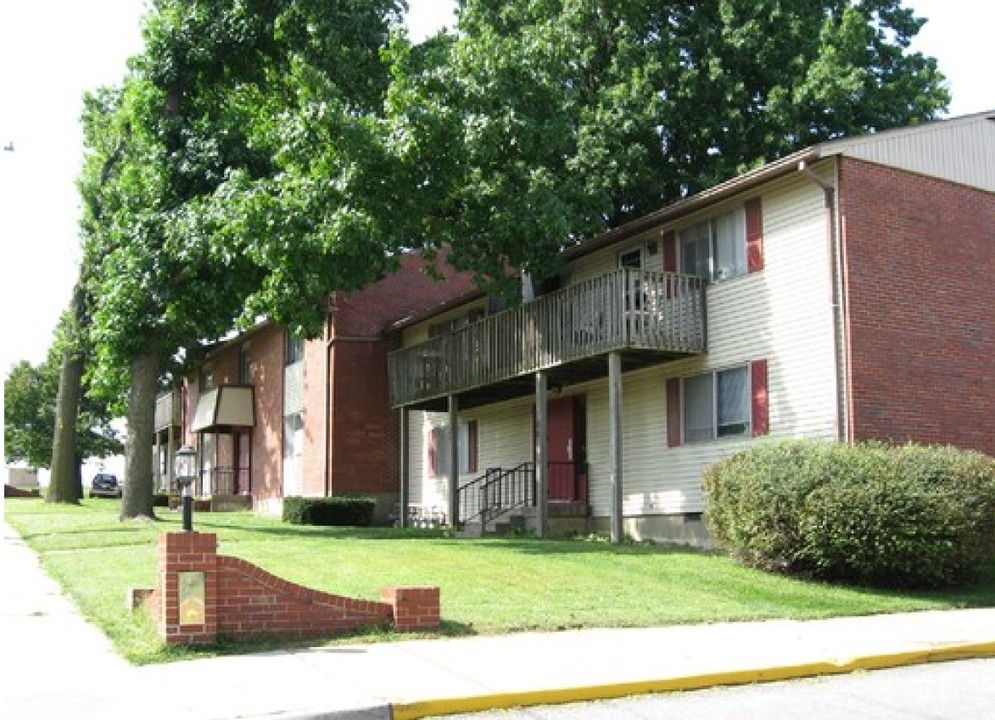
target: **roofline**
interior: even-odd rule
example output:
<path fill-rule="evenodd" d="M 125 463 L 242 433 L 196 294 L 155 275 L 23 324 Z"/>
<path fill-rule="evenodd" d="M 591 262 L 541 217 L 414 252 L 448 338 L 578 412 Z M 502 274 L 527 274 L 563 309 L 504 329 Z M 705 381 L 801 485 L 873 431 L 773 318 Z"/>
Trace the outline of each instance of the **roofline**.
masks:
<path fill-rule="evenodd" d="M 426 319 L 446 312 L 461 305 L 486 297 L 485 293 L 478 288 L 469 292 L 417 313 L 398 320 L 390 324 L 385 328 L 387 332 L 394 332 L 402 330 Z"/>
<path fill-rule="evenodd" d="M 563 255 L 566 260 L 575 259 L 678 219 L 706 207 L 797 171 L 800 162 L 809 163 L 822 159 L 821 144 L 804 149 L 718 184 L 581 243 L 564 250 Z"/>

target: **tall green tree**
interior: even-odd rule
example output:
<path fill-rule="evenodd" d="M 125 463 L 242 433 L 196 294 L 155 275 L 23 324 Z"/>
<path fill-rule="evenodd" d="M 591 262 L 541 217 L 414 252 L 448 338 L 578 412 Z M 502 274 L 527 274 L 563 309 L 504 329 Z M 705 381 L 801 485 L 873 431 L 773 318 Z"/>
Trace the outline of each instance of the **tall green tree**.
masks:
<path fill-rule="evenodd" d="M 95 381 L 109 395 L 128 395 L 127 478 L 121 517 L 152 514 L 152 406 L 158 383 L 177 367 L 172 363 L 201 342 L 218 337 L 233 327 L 265 314 L 301 336 L 318 333 L 328 291 L 358 287 L 381 275 L 393 260 L 379 242 L 357 186 L 383 179 L 372 171 L 379 157 L 377 121 L 389 76 L 380 54 L 400 16 L 402 3 L 385 0 L 330 4 L 319 0 L 156 0 L 144 25 L 145 51 L 131 61 L 131 72 L 119 89 L 105 89 L 87 97 L 84 125 L 88 158 L 79 182 L 84 200 L 84 275 L 91 301 Z"/>
<path fill-rule="evenodd" d="M 36 367 L 24 360 L 13 367 L 4 383 L 5 411 L 4 415 L 5 459 L 9 462 L 24 462 L 33 467 L 52 468 L 48 496 L 49 501 L 75 502 L 82 497 L 82 462 L 88 458 L 104 458 L 122 453 L 123 445 L 119 434 L 112 425 L 112 408 L 89 393 L 85 379 L 80 375 L 78 389 L 69 391 L 80 396 L 74 410 L 65 413 L 67 425 L 64 429 L 71 438 L 62 440 L 66 463 L 59 473 L 55 472 L 54 451 L 56 422 L 64 362 L 69 343 L 67 326 L 72 322 L 68 316 L 61 321 L 46 359 Z M 71 361 L 83 364 L 83 359 L 74 352 Z"/>
<path fill-rule="evenodd" d="M 895 0 L 725 0 L 654 2 L 639 0 L 465 0 L 460 3 L 456 34 L 436 39 L 432 48 L 395 47 L 397 81 L 392 88 L 391 106 L 404 147 L 424 159 L 424 172 L 410 185 L 425 194 L 433 212 L 423 222 L 426 242 L 451 242 L 454 263 L 497 277 L 510 265 L 542 275 L 554 270 L 556 251 L 575 240 L 608 230 L 762 163 L 823 140 L 933 119 L 950 101 L 935 61 L 907 49 L 924 22 Z"/>

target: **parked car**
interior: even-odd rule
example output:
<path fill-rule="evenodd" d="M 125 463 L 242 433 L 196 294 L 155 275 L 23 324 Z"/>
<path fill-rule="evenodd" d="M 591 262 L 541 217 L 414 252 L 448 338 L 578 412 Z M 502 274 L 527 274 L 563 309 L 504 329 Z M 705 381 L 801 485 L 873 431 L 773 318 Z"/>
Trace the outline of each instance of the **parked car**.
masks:
<path fill-rule="evenodd" d="M 93 478 L 89 492 L 89 498 L 100 497 L 107 497 L 120 498 L 122 495 L 122 488 L 115 475 L 106 473 L 98 473 Z"/>

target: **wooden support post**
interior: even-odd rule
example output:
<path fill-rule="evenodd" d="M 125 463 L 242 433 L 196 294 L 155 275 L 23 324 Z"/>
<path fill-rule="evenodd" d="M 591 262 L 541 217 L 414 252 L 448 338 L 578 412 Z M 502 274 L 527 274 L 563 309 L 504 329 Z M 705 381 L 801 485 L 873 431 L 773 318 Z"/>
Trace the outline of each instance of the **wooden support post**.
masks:
<path fill-rule="evenodd" d="M 621 356 L 618 351 L 609 353 L 609 453 L 611 496 L 611 517 L 610 538 L 613 543 L 622 542 L 623 454 L 622 413 L 622 389 Z"/>
<path fill-rule="evenodd" d="M 409 522 L 408 515 L 408 506 L 410 501 L 409 456 L 409 415 L 406 407 L 400 407 L 399 412 L 399 443 L 400 447 L 399 470 L 398 526 L 403 528 L 408 526 Z"/>
<path fill-rule="evenodd" d="M 449 465 L 450 469 L 449 486 L 449 525 L 455 530 L 459 521 L 459 436 L 458 413 L 458 396 L 450 395 L 448 399 L 448 421 L 450 437 L 449 452 L 450 450 Z"/>
<path fill-rule="evenodd" d="M 537 534 L 541 538 L 547 537 L 548 529 L 548 393 L 547 376 L 544 371 L 538 371 L 535 376 L 536 430 L 535 449 L 536 463 L 535 467 L 536 483 Z"/>

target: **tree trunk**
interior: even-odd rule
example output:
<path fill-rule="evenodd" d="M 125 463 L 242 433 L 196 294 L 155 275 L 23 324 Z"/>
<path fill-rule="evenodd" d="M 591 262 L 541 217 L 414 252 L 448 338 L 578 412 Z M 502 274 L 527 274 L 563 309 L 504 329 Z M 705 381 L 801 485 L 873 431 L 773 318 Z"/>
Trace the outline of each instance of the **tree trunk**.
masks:
<path fill-rule="evenodd" d="M 77 284 L 74 290 L 71 308 L 74 314 L 70 327 L 69 337 L 63 350 L 60 368 L 59 387 L 56 404 L 56 413 L 50 473 L 50 482 L 46 498 L 50 503 L 76 503 L 81 499 L 80 464 L 77 454 L 77 421 L 80 403 L 84 363 L 77 347 L 78 323 L 83 319 L 83 290 L 81 284 Z"/>
<path fill-rule="evenodd" d="M 124 491 L 120 518 L 125 519 L 154 516 L 153 501 L 153 459 L 154 409 L 159 371 L 159 359 L 157 349 L 153 341 L 145 351 L 133 358 L 131 366 L 131 381 L 127 412 L 125 475 Z"/>

